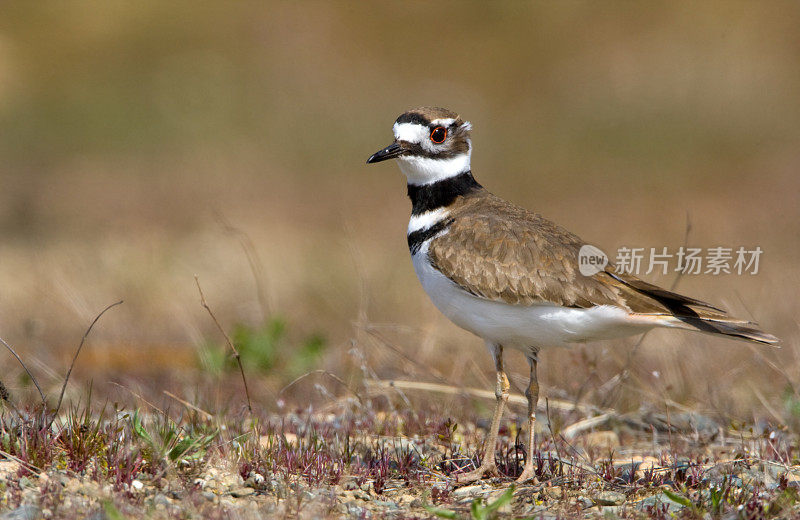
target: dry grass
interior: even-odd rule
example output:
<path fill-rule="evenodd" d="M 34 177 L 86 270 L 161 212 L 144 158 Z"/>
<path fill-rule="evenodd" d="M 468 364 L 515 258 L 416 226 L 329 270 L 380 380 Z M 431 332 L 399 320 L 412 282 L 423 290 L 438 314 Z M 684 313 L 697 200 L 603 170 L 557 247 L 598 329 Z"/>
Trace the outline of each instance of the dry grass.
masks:
<path fill-rule="evenodd" d="M 687 413 L 671 406 L 665 415 L 647 411 L 623 414 L 610 410 L 584 410 L 554 401 L 540 411 L 541 433 L 536 447 L 530 451 L 520 444 L 520 416 L 502 422 L 496 455 L 501 477 L 468 487 L 458 487 L 458 475 L 479 466 L 478 450 L 485 431 L 469 420 L 470 413 L 454 416 L 407 393 L 415 384 L 395 385 L 374 393 L 361 388 L 358 396 L 329 401 L 323 409 L 289 410 L 267 415 L 225 411 L 211 412 L 170 394 L 181 406 L 160 409 L 140 397 L 139 406 L 95 408 L 77 405 L 56 419 L 32 410 L 0 413 L 0 474 L 2 478 L 2 507 L 57 518 L 78 518 L 99 510 L 120 518 L 224 517 L 257 518 L 267 515 L 293 518 L 346 517 L 416 518 L 436 516 L 473 518 L 561 516 L 570 517 L 668 518 L 676 514 L 685 517 L 787 518 L 800 512 L 800 469 L 798 436 L 786 431 L 725 426 L 695 412 Z M 508 486 L 519 473 L 525 456 L 535 457 L 539 484 Z M 453 395 L 465 412 L 471 396 L 440 386 Z"/>

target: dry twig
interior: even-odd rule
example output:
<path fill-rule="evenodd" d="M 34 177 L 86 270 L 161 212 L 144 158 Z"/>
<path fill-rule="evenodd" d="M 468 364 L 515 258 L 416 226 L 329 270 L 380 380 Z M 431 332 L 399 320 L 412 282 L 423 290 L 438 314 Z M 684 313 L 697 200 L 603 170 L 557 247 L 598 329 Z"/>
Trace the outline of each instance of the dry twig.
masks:
<path fill-rule="evenodd" d="M 128 392 L 138 399 L 163 416 L 171 421 L 173 421 L 166 412 L 157 406 L 153 403 L 149 401 L 140 394 L 129 388 L 119 383 L 112 381 L 111 380 L 111 384 L 116 386 Z"/>
<path fill-rule="evenodd" d="M 612 418 L 616 417 L 616 414 L 612 413 L 604 413 L 599 415 L 580 420 L 564 428 L 561 432 L 561 434 L 565 439 L 570 440 L 575 438 L 584 432 L 607 422 Z M 551 426 L 551 434 L 553 433 Z"/>
<path fill-rule="evenodd" d="M 208 412 L 185 400 L 166 390 L 163 390 L 163 393 L 169 397 L 177 401 L 186 407 L 202 415 L 206 421 L 210 421 L 213 419 L 213 415 Z"/>
<path fill-rule="evenodd" d="M 217 219 L 225 231 L 237 238 L 244 252 L 252 273 L 255 283 L 257 296 L 262 313 L 263 318 L 267 320 L 273 310 L 266 295 L 265 282 L 266 276 L 264 272 L 264 267 L 253 242 L 249 235 L 243 230 L 232 225 L 222 214 L 218 214 Z"/>
<path fill-rule="evenodd" d="M 1 341 L 17 360 L 29 376 L 36 387 L 40 395 L 44 408 L 46 408 L 46 399 L 44 394 L 37 380 L 12 347 L 2 338 L 0 338 L 0 343 Z"/>
<path fill-rule="evenodd" d="M 452 395 L 468 395 L 473 397 L 496 400 L 495 392 L 474 388 L 459 387 L 448 385 L 415 381 L 395 380 L 383 380 L 373 379 L 364 381 L 367 391 L 378 392 L 397 389 L 442 393 Z M 576 410 L 586 413 L 615 413 L 611 410 L 599 409 L 593 406 L 559 399 L 549 399 L 549 403 L 553 408 L 565 411 L 572 411 Z M 509 405 L 527 405 L 527 398 L 521 395 L 511 394 L 508 400 Z M 545 405 L 540 400 L 536 409 L 543 409 Z"/>
<path fill-rule="evenodd" d="M 248 410 L 252 413 L 252 408 L 249 390 L 239 352 L 235 347 L 233 343 L 219 322 L 212 310 L 207 303 L 199 282 L 199 277 L 195 275 L 195 280 L 201 300 L 201 304 L 210 315 L 216 326 L 225 339 L 237 362 L 243 382 L 247 401 Z"/>
<path fill-rule="evenodd" d="M 39 468 L 29 463 L 24 461 L 17 457 L 3 450 L 0 450 L 0 455 L 10 460 L 12 460 L 27 468 L 30 471 L 37 474 L 38 477 L 44 472 Z"/>

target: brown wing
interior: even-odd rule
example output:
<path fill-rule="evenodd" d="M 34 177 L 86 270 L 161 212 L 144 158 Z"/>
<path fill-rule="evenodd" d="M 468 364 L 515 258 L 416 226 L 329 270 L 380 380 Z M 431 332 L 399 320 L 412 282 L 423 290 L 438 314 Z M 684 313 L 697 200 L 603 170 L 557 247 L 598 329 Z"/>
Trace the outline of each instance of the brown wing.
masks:
<path fill-rule="evenodd" d="M 591 277 L 583 276 L 578 269 L 578 252 L 584 243 L 580 238 L 538 215 L 513 205 L 486 192 L 474 195 L 465 197 L 459 206 L 451 209 L 450 217 L 455 217 L 447 232 L 433 239 L 429 246 L 428 255 L 433 265 L 448 278 L 470 293 L 486 299 L 517 305 L 529 305 L 549 303 L 570 307 L 586 308 L 599 305 L 614 305 L 635 313 L 668 315 L 673 313 L 668 305 L 652 294 L 655 289 L 678 298 L 682 297 L 641 281 L 631 276 L 618 275 L 612 266 Z M 702 302 L 686 298 L 684 303 L 692 302 L 705 306 Z"/>
<path fill-rule="evenodd" d="M 583 242 L 576 236 L 540 216 L 513 205 L 486 192 L 482 191 L 464 197 L 449 208 L 452 222 L 445 233 L 431 240 L 428 253 L 433 266 L 465 290 L 478 297 L 516 305 L 551 303 L 568 307 L 586 308 L 601 305 L 615 305 L 632 313 L 678 319 L 670 325 L 766 344 L 778 344 L 779 339 L 758 329 L 756 324 L 729 316 L 725 311 L 698 300 L 669 291 L 616 270 L 613 265 L 589 278 L 578 271 L 578 254 Z"/>

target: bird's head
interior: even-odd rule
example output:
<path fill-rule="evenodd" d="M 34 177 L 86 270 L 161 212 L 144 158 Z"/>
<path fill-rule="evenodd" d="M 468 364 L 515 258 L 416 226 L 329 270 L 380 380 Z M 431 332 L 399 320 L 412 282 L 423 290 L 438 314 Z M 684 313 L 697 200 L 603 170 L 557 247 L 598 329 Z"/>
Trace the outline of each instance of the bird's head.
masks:
<path fill-rule="evenodd" d="M 407 111 L 398 117 L 393 126 L 394 143 L 370 156 L 366 163 L 372 163 L 397 158 L 402 172 L 406 175 L 409 184 L 422 185 L 458 175 L 470 171 L 471 141 L 470 137 L 471 123 L 463 120 L 455 113 L 442 108 L 432 107 L 424 107 Z"/>

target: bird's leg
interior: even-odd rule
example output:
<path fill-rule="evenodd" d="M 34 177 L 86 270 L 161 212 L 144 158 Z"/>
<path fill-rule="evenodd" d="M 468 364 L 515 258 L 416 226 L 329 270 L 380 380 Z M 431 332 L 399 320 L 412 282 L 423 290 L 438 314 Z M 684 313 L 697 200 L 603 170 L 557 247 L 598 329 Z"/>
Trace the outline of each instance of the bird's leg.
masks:
<path fill-rule="evenodd" d="M 535 475 L 533 461 L 533 455 L 535 434 L 536 410 L 539 394 L 539 387 L 537 375 L 537 369 L 538 359 L 536 353 L 529 358 L 530 370 L 530 379 L 528 388 L 525 393 L 528 401 L 528 410 L 529 426 L 527 450 L 527 455 L 522 474 L 518 477 L 517 482 L 522 483 L 532 479 L 533 484 L 539 483 Z"/>
<path fill-rule="evenodd" d="M 495 360 L 496 376 L 496 386 L 495 390 L 496 404 L 489 432 L 484 445 L 484 451 L 481 465 L 475 470 L 465 474 L 458 476 L 458 484 L 474 482 L 481 479 L 484 475 L 489 474 L 493 476 L 499 475 L 495 460 L 495 450 L 500 423 L 505 405 L 508 399 L 509 395 L 510 384 L 503 367 L 503 360 L 502 356 L 503 352 L 502 346 L 493 346 L 492 351 Z"/>

